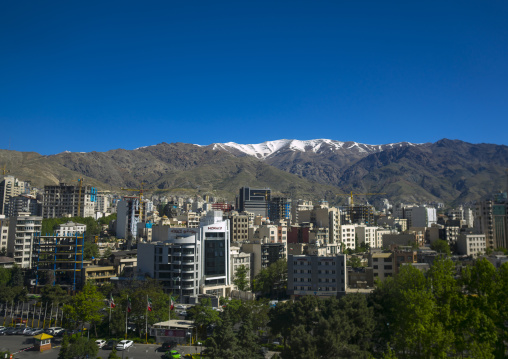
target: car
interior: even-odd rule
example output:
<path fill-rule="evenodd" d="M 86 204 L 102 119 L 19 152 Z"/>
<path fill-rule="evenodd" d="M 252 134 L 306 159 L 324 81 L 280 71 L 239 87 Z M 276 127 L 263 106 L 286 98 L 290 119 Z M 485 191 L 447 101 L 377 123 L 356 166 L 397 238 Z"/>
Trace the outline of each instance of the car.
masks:
<path fill-rule="evenodd" d="M 102 339 L 99 339 L 95 341 L 95 342 L 98 347 L 98 348 L 102 348 L 106 345 L 106 341 Z"/>
<path fill-rule="evenodd" d="M 28 336 L 32 335 L 32 332 L 36 329 L 28 327 L 24 329 L 23 334 L 23 335 Z"/>
<path fill-rule="evenodd" d="M 53 335 L 53 336 L 58 334 L 59 333 L 64 330 L 64 328 L 58 327 L 51 327 L 47 329 L 48 334 Z"/>
<path fill-rule="evenodd" d="M 36 329 L 32 331 L 31 334 L 33 336 L 38 335 L 44 333 L 44 330 L 42 329 Z"/>
<path fill-rule="evenodd" d="M 172 359 L 178 359 L 182 357 L 178 351 L 179 350 L 172 350 L 167 353 L 169 353 L 169 357 L 167 358 Z"/>
<path fill-rule="evenodd" d="M 69 334 L 70 332 L 70 331 L 65 329 L 61 331 L 55 335 L 53 336 L 58 337 L 63 337 L 65 335 L 71 335 Z"/>
<path fill-rule="evenodd" d="M 165 341 L 162 345 L 161 349 L 159 350 L 165 352 L 175 348 L 177 344 L 176 342 L 170 341 Z"/>
<path fill-rule="evenodd" d="M 177 309 L 181 309 L 185 310 L 187 308 L 186 306 L 182 304 L 177 304 L 175 308 Z"/>
<path fill-rule="evenodd" d="M 25 327 L 19 327 L 15 328 L 15 329 L 13 334 L 18 335 L 23 335 L 25 330 Z"/>
<path fill-rule="evenodd" d="M 181 316 L 187 316 L 188 312 L 187 314 L 187 311 L 183 310 L 178 314 Z"/>
<path fill-rule="evenodd" d="M 111 340 L 109 341 L 104 345 L 102 349 L 106 349 L 111 350 L 116 347 L 116 346 L 118 342 L 114 340 Z"/>
<path fill-rule="evenodd" d="M 4 332 L 5 335 L 14 335 L 17 330 L 17 328 L 13 327 L 8 327 Z"/>
<path fill-rule="evenodd" d="M 118 350 L 124 350 L 129 348 L 133 345 L 133 341 L 129 340 L 123 340 L 117 343 L 116 348 Z"/>

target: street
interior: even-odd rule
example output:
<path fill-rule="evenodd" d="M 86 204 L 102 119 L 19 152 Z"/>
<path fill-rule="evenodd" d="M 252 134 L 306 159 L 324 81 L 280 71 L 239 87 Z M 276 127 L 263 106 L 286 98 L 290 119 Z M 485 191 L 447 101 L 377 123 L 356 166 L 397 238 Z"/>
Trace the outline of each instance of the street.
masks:
<path fill-rule="evenodd" d="M 24 351 L 20 351 L 33 346 L 33 338 L 31 337 L 16 335 L 11 336 L 0 336 L 0 351 L 5 351 L 7 350 L 14 354 L 12 358 L 27 359 L 34 359 L 38 358 L 51 359 L 56 359 L 58 355 L 61 338 L 58 338 L 54 344 L 57 347 L 42 353 L 30 350 Z M 124 351 L 119 351 L 116 353 L 124 359 L 134 359 L 138 358 L 149 359 L 160 359 L 164 353 L 156 350 L 160 348 L 160 345 L 152 344 L 135 344 L 132 347 Z M 200 347 L 192 346 L 179 346 L 176 348 L 182 355 L 189 354 L 200 353 Z M 111 350 L 107 350 L 99 349 L 97 356 L 103 359 L 107 358 Z"/>

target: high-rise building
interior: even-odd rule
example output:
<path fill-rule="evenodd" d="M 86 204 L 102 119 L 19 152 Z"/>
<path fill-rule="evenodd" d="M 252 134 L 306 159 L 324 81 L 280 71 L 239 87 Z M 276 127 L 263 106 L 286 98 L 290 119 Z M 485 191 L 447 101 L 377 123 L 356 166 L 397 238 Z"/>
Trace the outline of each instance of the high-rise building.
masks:
<path fill-rule="evenodd" d="M 291 220 L 291 202 L 292 202 L 291 198 L 279 197 L 280 196 L 275 197 L 274 195 L 269 202 L 268 209 L 268 213 L 269 219 L 273 222 L 284 220 L 290 222 Z"/>
<path fill-rule="evenodd" d="M 18 213 L 25 213 L 27 212 L 35 216 L 42 216 L 42 204 L 38 202 L 35 197 L 27 194 L 22 194 L 10 198 L 10 200 L 7 206 L 6 215 L 9 217 L 18 215 Z"/>
<path fill-rule="evenodd" d="M 7 253 L 8 234 L 9 232 L 9 219 L 4 216 L 5 215 L 0 215 L 0 251 Z"/>
<path fill-rule="evenodd" d="M 44 187 L 43 204 L 43 210 L 42 214 L 44 218 L 57 218 L 69 216 L 72 217 L 93 217 L 95 212 L 95 205 L 97 192 L 95 187 L 84 185 L 80 186 L 76 185 L 68 185 L 64 183 L 60 183 L 59 185 Z"/>
<path fill-rule="evenodd" d="M 12 217 L 10 218 L 8 243 L 7 248 L 8 255 L 13 257 L 17 265 L 23 268 L 30 268 L 32 263 L 31 261 L 33 252 L 33 242 L 36 233 L 40 233 L 42 224 L 42 217 L 38 216 L 32 216 L 28 213 L 19 213 L 18 216 Z"/>
<path fill-rule="evenodd" d="M 142 201 L 140 205 L 139 197 L 126 197 L 122 200 L 118 202 L 117 207 L 116 236 L 121 239 L 126 239 L 130 236 L 134 239 L 138 239 L 138 223 L 146 222 L 147 210 L 146 201 Z M 139 217 L 141 213 L 142 218 Z"/>
<path fill-rule="evenodd" d="M 8 206 L 11 198 L 29 192 L 29 187 L 28 182 L 19 181 L 18 179 L 13 176 L 5 176 L 0 183 L 0 215 L 7 215 Z"/>
<path fill-rule="evenodd" d="M 257 189 L 246 187 L 242 187 L 239 192 L 239 196 L 237 198 L 237 208 L 240 213 L 245 211 L 254 213 L 254 215 L 259 215 L 264 217 L 268 217 L 268 209 L 269 203 L 271 199 L 271 189 Z"/>
<path fill-rule="evenodd" d="M 146 274 L 160 281 L 165 291 L 169 293 L 174 293 L 179 296 L 181 301 L 188 303 L 191 297 L 195 297 L 199 294 L 208 294 L 222 296 L 229 296 L 231 288 L 230 239 L 229 220 L 222 220 L 222 211 L 212 211 L 202 218 L 199 228 L 171 228 L 168 232 L 168 237 L 165 241 L 146 243 L 139 243 L 138 248 L 138 268 L 142 274 Z"/>

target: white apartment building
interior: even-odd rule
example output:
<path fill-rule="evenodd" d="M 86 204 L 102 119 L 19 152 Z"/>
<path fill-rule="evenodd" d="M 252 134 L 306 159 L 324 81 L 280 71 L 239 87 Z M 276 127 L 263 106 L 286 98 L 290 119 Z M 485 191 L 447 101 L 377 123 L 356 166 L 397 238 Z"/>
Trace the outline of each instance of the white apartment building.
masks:
<path fill-rule="evenodd" d="M 408 228 L 415 227 L 431 227 L 432 225 L 437 223 L 437 213 L 435 208 L 433 208 L 422 206 L 417 207 L 404 208 L 404 218 L 406 218 L 408 222 Z"/>
<path fill-rule="evenodd" d="M 110 194 L 101 193 L 102 194 L 97 194 L 95 206 L 96 204 L 95 211 L 98 212 L 104 213 L 112 211 L 111 210 L 112 203 L 111 199 L 112 199 Z"/>
<path fill-rule="evenodd" d="M 457 249 L 459 254 L 471 256 L 476 257 L 485 253 L 487 247 L 486 238 L 485 234 L 462 233 L 458 236 L 457 243 Z"/>
<path fill-rule="evenodd" d="M 3 251 L 7 252 L 8 235 L 9 231 L 9 221 L 4 215 L 0 215 L 0 251 Z"/>
<path fill-rule="evenodd" d="M 13 176 L 5 176 L 0 183 L 0 215 L 6 215 L 7 213 L 9 203 L 11 198 L 29 192 L 29 187 L 27 182 L 20 181 Z"/>
<path fill-rule="evenodd" d="M 355 239 L 356 231 L 356 225 L 354 224 L 344 224 L 340 226 L 340 234 L 341 234 L 340 238 L 340 242 L 343 247 L 343 251 L 344 250 L 348 248 L 352 249 L 356 249 Z"/>
<path fill-rule="evenodd" d="M 376 247 L 374 248 L 382 248 L 383 246 L 383 235 L 388 234 L 392 234 L 397 233 L 397 231 L 386 229 L 384 229 L 378 228 L 376 232 Z"/>
<path fill-rule="evenodd" d="M 40 233 L 42 224 L 42 217 L 36 216 L 32 216 L 27 213 L 20 213 L 18 216 L 10 218 L 7 249 L 8 255 L 13 257 L 17 265 L 23 268 L 31 268 L 33 244 L 34 237 L 36 233 Z"/>
<path fill-rule="evenodd" d="M 247 253 L 241 252 L 239 247 L 231 247 L 231 254 L 230 252 L 231 260 L 231 277 L 233 282 L 235 278 L 235 274 L 239 266 L 245 266 L 247 269 L 247 275 L 246 279 L 250 284 L 251 276 L 251 263 L 252 253 Z"/>
<path fill-rule="evenodd" d="M 366 243 L 369 247 L 370 248 L 380 248 L 377 239 L 376 231 L 377 233 L 378 228 L 373 226 L 359 225 L 357 226 L 356 227 L 356 234 L 358 238 L 358 244 Z"/>
<path fill-rule="evenodd" d="M 67 222 L 67 223 L 59 225 L 55 232 L 56 236 L 73 236 L 77 234 L 81 234 L 85 233 L 86 229 L 86 225 L 84 224 L 77 223 L 71 222 Z"/>

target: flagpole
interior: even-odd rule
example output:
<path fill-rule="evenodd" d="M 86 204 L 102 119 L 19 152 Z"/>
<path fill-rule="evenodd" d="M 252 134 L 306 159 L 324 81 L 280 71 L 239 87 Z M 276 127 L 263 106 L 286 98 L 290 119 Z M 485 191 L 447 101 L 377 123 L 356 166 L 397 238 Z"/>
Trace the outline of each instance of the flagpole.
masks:
<path fill-rule="evenodd" d="M 46 301 L 45 312 L 44 312 L 43 327 L 42 327 L 44 330 L 46 317 L 47 311 L 47 303 Z"/>
<path fill-rule="evenodd" d="M 146 311 L 145 320 L 146 320 L 145 327 L 145 338 L 146 344 L 148 344 L 147 341 L 147 330 L 148 308 L 148 303 L 149 305 L 148 298 L 148 294 L 147 297 Z"/>
<path fill-rule="evenodd" d="M 127 327 L 128 325 L 127 323 L 128 319 L 129 305 L 129 299 L 127 296 L 127 304 L 126 313 L 125 330 L 125 339 L 127 339 L 127 329 L 128 331 Z"/>
<path fill-rule="evenodd" d="M 49 323 L 48 327 L 51 327 L 52 314 L 53 306 L 53 302 L 51 306 L 50 313 Z"/>
<path fill-rule="evenodd" d="M 34 322 L 36 309 L 36 305 L 34 302 L 33 310 L 33 314 L 32 323 L 31 327 L 34 328 Z"/>

